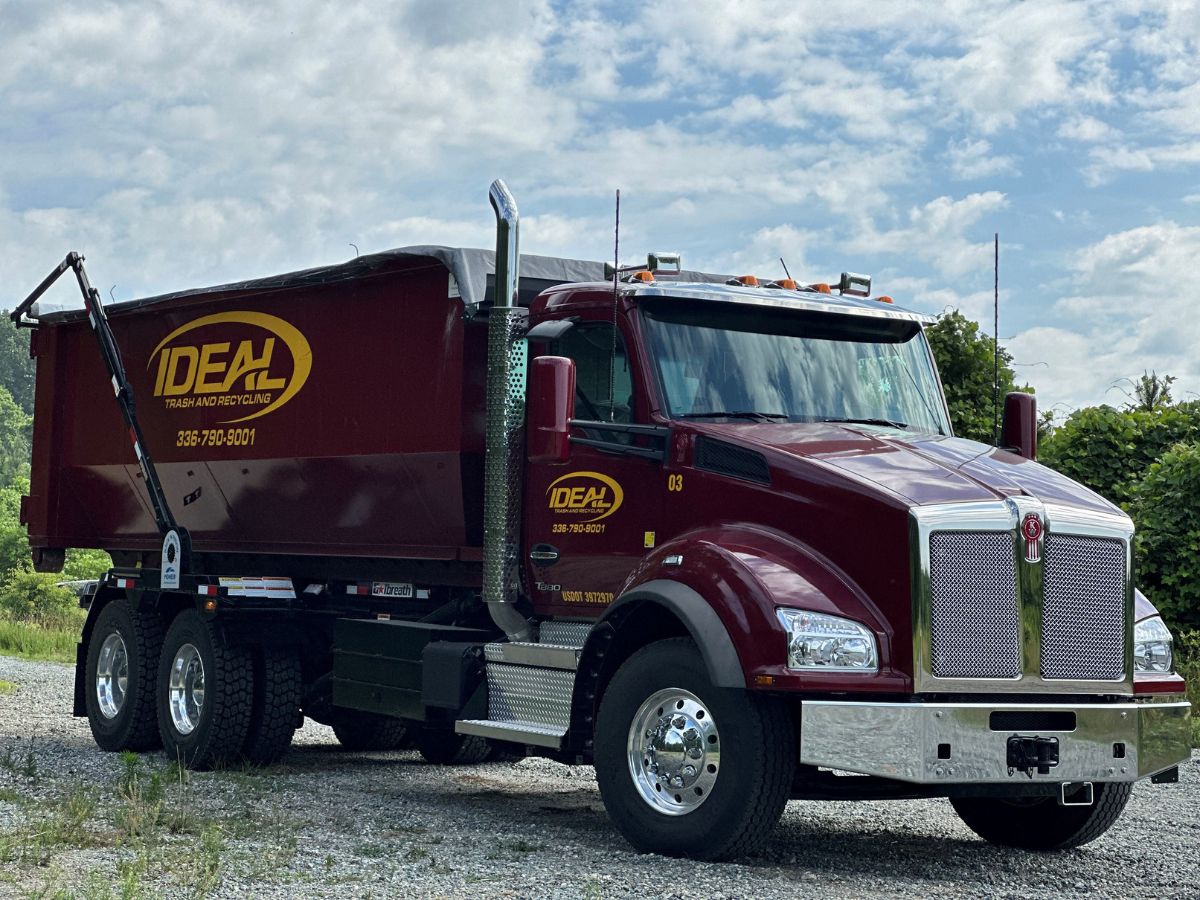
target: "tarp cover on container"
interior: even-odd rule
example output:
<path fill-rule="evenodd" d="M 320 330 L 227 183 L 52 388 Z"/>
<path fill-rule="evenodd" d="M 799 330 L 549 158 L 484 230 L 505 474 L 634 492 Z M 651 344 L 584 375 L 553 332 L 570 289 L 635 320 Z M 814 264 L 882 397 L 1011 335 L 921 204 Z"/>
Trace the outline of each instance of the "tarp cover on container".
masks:
<path fill-rule="evenodd" d="M 495 270 L 495 252 L 490 250 L 429 245 L 415 245 L 362 256 L 343 263 L 243 281 L 170 293 L 126 302 L 106 304 L 108 311 L 120 311 L 187 297 L 321 285 L 364 276 L 402 260 L 417 258 L 432 258 L 446 266 L 454 280 L 468 316 L 492 301 L 491 279 Z M 526 254 L 520 260 L 521 299 L 524 304 L 542 290 L 555 284 L 604 281 L 604 264 L 599 262 Z M 54 305 L 42 301 L 34 306 L 33 317 L 48 321 L 84 314 L 81 307 Z M 723 281 L 725 277 L 687 271 L 680 273 L 679 281 Z"/>

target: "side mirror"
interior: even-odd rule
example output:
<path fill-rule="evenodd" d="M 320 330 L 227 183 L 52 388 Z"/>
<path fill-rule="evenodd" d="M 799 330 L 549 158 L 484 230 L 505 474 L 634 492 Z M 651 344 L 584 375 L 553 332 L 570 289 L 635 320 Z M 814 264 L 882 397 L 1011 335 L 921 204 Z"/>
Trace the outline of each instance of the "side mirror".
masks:
<path fill-rule="evenodd" d="M 570 457 L 570 420 L 574 418 L 575 404 L 576 369 L 574 360 L 564 357 L 544 356 L 531 360 L 527 421 L 527 451 L 529 461 L 537 463 L 566 463 Z"/>
<path fill-rule="evenodd" d="M 1037 460 L 1037 415 L 1036 400 L 1033 395 L 1021 392 L 1011 392 L 1006 395 L 1001 430 L 1000 446 L 1030 460 Z"/>

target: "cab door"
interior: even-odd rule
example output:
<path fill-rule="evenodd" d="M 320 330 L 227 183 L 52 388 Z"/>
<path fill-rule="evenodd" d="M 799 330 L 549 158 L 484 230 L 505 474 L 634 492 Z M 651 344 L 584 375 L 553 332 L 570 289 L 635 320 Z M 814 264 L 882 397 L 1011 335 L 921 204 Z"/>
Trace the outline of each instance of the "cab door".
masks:
<path fill-rule="evenodd" d="M 579 424 L 572 428 L 571 458 L 566 464 L 529 463 L 526 480 L 524 548 L 528 562 L 529 590 L 538 614 L 596 619 L 613 599 L 622 583 L 655 542 L 667 484 L 658 449 L 666 445 L 666 429 L 649 425 L 646 385 L 628 351 L 624 329 L 618 329 L 614 346 L 612 321 L 581 321 L 559 339 L 533 351 L 574 359 L 576 367 L 575 419 Z"/>

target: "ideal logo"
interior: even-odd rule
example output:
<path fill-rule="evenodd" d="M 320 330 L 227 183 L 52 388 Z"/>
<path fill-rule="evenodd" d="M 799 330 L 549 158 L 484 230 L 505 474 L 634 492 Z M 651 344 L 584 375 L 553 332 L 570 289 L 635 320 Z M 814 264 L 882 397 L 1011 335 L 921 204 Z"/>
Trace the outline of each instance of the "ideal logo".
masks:
<path fill-rule="evenodd" d="M 615 480 L 601 473 L 584 471 L 566 474 L 553 481 L 547 490 L 550 510 L 560 514 L 581 515 L 591 515 L 583 522 L 595 522 L 614 514 L 623 503 L 623 490 Z"/>
<path fill-rule="evenodd" d="M 164 338 L 154 350 L 147 368 L 156 368 L 154 396 L 162 398 L 168 409 L 188 409 L 198 407 L 228 407 L 235 417 L 222 421 L 222 425 L 248 421 L 278 410 L 297 394 L 311 373 L 312 351 L 304 335 L 288 322 L 266 313 L 239 311 L 204 316 L 182 326 Z"/>

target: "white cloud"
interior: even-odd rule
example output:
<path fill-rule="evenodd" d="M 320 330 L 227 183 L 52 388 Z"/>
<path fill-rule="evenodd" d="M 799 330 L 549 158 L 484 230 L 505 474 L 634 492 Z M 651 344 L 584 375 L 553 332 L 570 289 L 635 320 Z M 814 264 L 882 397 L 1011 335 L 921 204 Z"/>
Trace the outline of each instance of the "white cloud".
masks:
<path fill-rule="evenodd" d="M 1047 360 L 1048 369 L 1029 369 L 1029 379 L 1049 397 L 1077 406 L 1100 401 L 1116 382 L 1148 370 L 1177 376 L 1176 399 L 1200 392 L 1200 317 L 1195 316 L 1194 299 L 1185 286 L 1195 260 L 1200 253 L 1200 226 L 1185 226 L 1166 221 L 1111 234 L 1075 254 L 1073 293 L 1055 304 L 1056 323 L 1028 328 L 1010 342 L 1010 348 L 1020 361 Z"/>
<path fill-rule="evenodd" d="M 733 274 L 752 274 L 771 280 L 786 277 L 780 261 L 781 257 L 793 278 L 799 281 L 823 281 L 833 277 L 828 273 L 815 271 L 808 258 L 808 250 L 816 235 L 790 224 L 782 224 L 758 229 L 752 236 L 748 244 L 732 254 L 724 267 Z"/>
<path fill-rule="evenodd" d="M 1005 174 L 1016 174 L 1017 170 L 1015 160 L 1010 156 L 994 153 L 990 142 L 984 139 L 972 140 L 970 138 L 950 143 L 947 153 L 952 172 L 956 178 L 963 180 L 976 179 Z"/>
<path fill-rule="evenodd" d="M 505 176 L 524 210 L 523 245 L 528 251 L 607 259 L 612 253 L 612 191 L 622 188 L 622 256 L 631 261 L 650 249 L 680 249 L 688 267 L 773 273 L 782 254 L 798 278 L 829 278 L 844 268 L 876 272 L 880 289 L 933 311 L 949 304 L 990 322 L 991 232 L 1030 236 L 1005 281 L 1015 322 L 1042 281 L 1037 325 L 1091 338 L 1096 316 L 1118 317 L 1129 301 L 1103 285 L 1132 266 L 1124 291 L 1161 265 L 1177 273 L 1193 238 L 1168 230 L 1148 204 L 1197 203 L 1195 171 L 1200 164 L 1200 20 L 1194 3 L 1168 0 L 945 0 L 846 0 L 699 0 L 687 6 L 660 0 L 629 6 L 597 0 L 393 0 L 334 6 L 307 1 L 92 4 L 0 1 L 0 284 L 33 286 L 68 247 L 87 251 L 99 285 L 118 281 L 118 298 L 320 264 L 399 244 L 437 241 L 490 247 L 493 221 L 484 195 L 492 177 Z M 1071 287 L 1059 285 L 1065 244 L 1081 246 Z M 1164 337 L 1126 347 L 1166 360 Z M 1079 385 L 1093 384 L 1082 361 Z M 957 178 L 976 191 L 951 191 Z M 1106 190 L 1087 195 L 1079 180 Z"/>
<path fill-rule="evenodd" d="M 1007 206 L 1007 198 L 1000 192 L 972 193 L 958 201 L 946 196 L 939 197 L 922 206 L 909 209 L 907 226 L 880 232 L 866 229 L 851 242 L 851 247 L 861 251 L 905 255 L 931 263 L 943 276 L 954 279 L 973 272 L 992 271 L 992 241 L 976 242 L 969 239 L 966 234 L 984 217 Z"/>
<path fill-rule="evenodd" d="M 995 5 L 973 18 L 974 31 L 965 38 L 966 52 L 959 54 L 928 56 L 915 60 L 912 67 L 915 76 L 989 134 L 1015 125 L 1020 114 L 1046 106 L 1063 103 L 1080 94 L 1096 99 L 1095 71 L 1090 72 L 1086 85 L 1073 82 L 1071 64 L 1084 57 L 1095 67 L 1097 60 L 1087 54 L 1104 34 L 1085 4 L 1047 0 L 1035 4 Z"/>
<path fill-rule="evenodd" d="M 1108 124 L 1092 116 L 1082 115 L 1073 117 L 1063 122 L 1060 126 L 1057 133 L 1059 137 L 1084 142 L 1096 142 L 1112 136 L 1113 130 Z"/>

